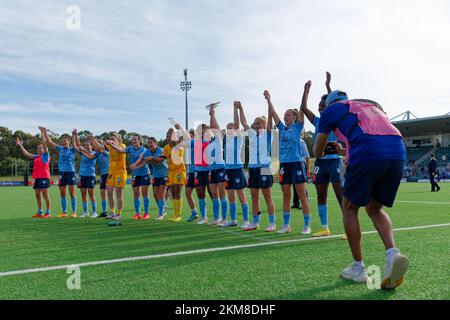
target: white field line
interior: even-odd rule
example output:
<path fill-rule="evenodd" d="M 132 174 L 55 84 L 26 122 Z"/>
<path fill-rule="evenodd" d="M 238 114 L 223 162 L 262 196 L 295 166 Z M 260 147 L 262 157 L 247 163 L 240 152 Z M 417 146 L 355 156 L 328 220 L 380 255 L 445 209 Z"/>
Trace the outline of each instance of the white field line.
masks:
<path fill-rule="evenodd" d="M 184 256 L 205 253 L 218 252 L 252 248 L 289 244 L 304 242 L 320 241 L 322 240 L 342 238 L 343 234 L 320 238 L 308 238 L 285 240 L 273 241 L 260 243 L 210 248 L 194 250 L 158 254 L 143 256 L 130 257 L 96 261 L 46 267 L 1 272 L 0 277 L 45 272 L 59 270 L 65 270 L 71 267 L 85 267 L 111 264 L 147 260 L 151 260 L 161 258 L 180 256 Z M 445 224 L 440 224 L 430 225 L 411 227 L 397 228 L 392 231 L 396 232 L 445 227 L 449 227 L 450 223 Z M 367 231 L 361 233 L 364 235 L 374 234 L 378 231 Z"/>

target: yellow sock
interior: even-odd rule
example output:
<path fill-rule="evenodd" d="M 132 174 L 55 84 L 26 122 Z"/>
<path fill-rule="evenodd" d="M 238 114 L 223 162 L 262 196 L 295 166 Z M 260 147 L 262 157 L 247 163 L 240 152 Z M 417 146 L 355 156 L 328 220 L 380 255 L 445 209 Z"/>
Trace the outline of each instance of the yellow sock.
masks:
<path fill-rule="evenodd" d="M 115 208 L 112 208 L 110 209 L 111 213 L 115 214 Z"/>
<path fill-rule="evenodd" d="M 174 215 L 173 215 L 175 219 L 178 215 L 179 201 L 180 200 L 174 199 L 173 198 L 173 203 Z"/>
<path fill-rule="evenodd" d="M 122 213 L 122 209 L 120 210 L 118 210 L 117 213 L 119 215 L 123 214 Z"/>
<path fill-rule="evenodd" d="M 178 215 L 180 218 L 182 211 L 183 203 L 183 199 L 181 198 L 177 201 L 179 201 L 178 210 Z"/>

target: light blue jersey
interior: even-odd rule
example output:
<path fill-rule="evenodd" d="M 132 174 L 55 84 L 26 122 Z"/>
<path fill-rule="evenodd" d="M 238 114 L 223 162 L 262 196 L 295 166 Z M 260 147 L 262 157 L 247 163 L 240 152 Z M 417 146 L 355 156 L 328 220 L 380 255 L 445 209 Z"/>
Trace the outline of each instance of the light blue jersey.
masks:
<path fill-rule="evenodd" d="M 265 130 L 260 130 L 259 134 L 256 130 L 255 130 L 251 129 L 248 131 L 249 141 L 249 168 L 271 168 L 271 146 L 273 141 L 273 137 L 272 132 Z"/>
<path fill-rule="evenodd" d="M 59 155 L 58 164 L 58 171 L 61 172 L 75 172 L 75 157 L 76 151 L 74 147 L 65 148 L 61 146 L 57 146 L 56 149 Z"/>
<path fill-rule="evenodd" d="M 97 163 L 99 164 L 100 171 L 100 175 L 104 175 L 109 173 L 110 160 L 109 155 L 109 151 L 105 150 L 104 150 L 102 154 L 101 152 L 97 159 Z"/>
<path fill-rule="evenodd" d="M 132 164 L 139 160 L 141 154 L 145 154 L 147 150 L 147 148 L 141 146 L 137 148 L 135 148 L 132 146 L 128 146 L 126 149 L 126 153 L 131 155 L 130 156 L 130 164 Z M 136 169 L 133 173 L 133 177 L 140 176 L 147 176 L 151 173 L 148 166 L 146 162 L 145 166 Z"/>
<path fill-rule="evenodd" d="M 167 177 L 168 173 L 168 167 L 167 162 L 165 159 L 164 161 L 152 166 L 152 174 L 154 178 L 160 178 Z M 163 151 L 162 147 L 157 147 L 153 153 L 150 149 L 146 150 L 144 154 L 144 158 L 151 157 L 162 157 Z"/>
<path fill-rule="evenodd" d="M 288 128 L 280 121 L 277 126 L 279 130 L 279 155 L 280 163 L 302 162 L 301 149 L 301 144 L 300 142 L 301 134 L 304 128 L 304 123 L 298 123 L 297 121 Z"/>
<path fill-rule="evenodd" d="M 82 156 L 81 157 L 79 171 L 79 176 L 88 177 L 94 177 L 96 176 L 95 171 L 95 167 L 96 161 L 99 155 L 101 155 L 97 152 L 93 151 L 89 153 L 95 157 L 96 158 L 90 159 L 87 157 L 81 152 L 78 153 Z"/>
<path fill-rule="evenodd" d="M 208 147 L 208 161 L 210 165 L 211 170 L 216 170 L 225 168 L 225 163 L 223 155 L 223 141 L 222 137 L 212 138 L 211 142 Z"/>
<path fill-rule="evenodd" d="M 189 159 L 188 162 L 188 168 L 190 173 L 193 172 L 191 173 L 195 172 L 195 148 L 194 150 L 195 140 L 193 139 L 189 141 L 189 152 L 184 154 L 187 154 Z"/>
<path fill-rule="evenodd" d="M 314 116 L 313 125 L 315 127 L 314 138 L 314 146 L 316 143 L 316 139 L 317 139 L 320 117 Z M 338 159 L 340 158 L 338 154 L 330 154 L 322 157 L 321 159 Z M 328 137 L 327 142 L 337 142 L 338 140 L 335 136 L 333 132 L 330 132 L 329 136 Z"/>
<path fill-rule="evenodd" d="M 234 135 L 232 136 L 226 135 L 225 142 L 225 169 L 239 169 L 244 167 L 242 162 L 241 155 L 244 139 L 243 134 L 239 135 Z"/>

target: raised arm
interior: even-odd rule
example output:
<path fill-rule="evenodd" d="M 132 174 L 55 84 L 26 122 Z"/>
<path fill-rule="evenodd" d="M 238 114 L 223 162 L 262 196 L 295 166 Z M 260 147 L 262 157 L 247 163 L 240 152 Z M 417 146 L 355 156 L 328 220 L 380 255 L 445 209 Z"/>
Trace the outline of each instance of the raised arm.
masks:
<path fill-rule="evenodd" d="M 175 128 L 180 132 L 182 137 L 183 137 L 182 141 L 177 144 L 177 146 L 179 146 L 185 148 L 189 147 L 189 144 L 192 138 L 191 137 L 189 133 L 184 130 L 182 126 L 178 123 L 175 123 Z"/>
<path fill-rule="evenodd" d="M 250 128 L 250 127 L 247 122 L 247 120 L 245 116 L 242 104 L 239 101 L 239 105 L 238 108 L 240 121 L 245 130 L 249 130 Z"/>
<path fill-rule="evenodd" d="M 77 129 L 73 129 L 72 134 L 72 141 L 74 147 L 77 152 L 82 151 L 83 147 L 81 150 L 80 145 L 80 143 L 78 135 Z"/>
<path fill-rule="evenodd" d="M 119 145 L 115 142 L 111 140 L 106 140 L 105 142 L 109 145 L 114 149 L 121 153 L 126 153 L 126 149 L 124 148 L 120 145 Z"/>
<path fill-rule="evenodd" d="M 22 140 L 21 142 L 20 138 L 16 138 L 16 144 L 21 150 L 24 156 L 30 159 L 34 159 L 34 155 L 28 152 L 23 145 Z"/>
<path fill-rule="evenodd" d="M 267 101 L 269 110 L 269 117 L 272 117 L 275 122 L 276 125 L 278 125 L 281 121 L 277 113 L 276 112 L 274 107 L 272 103 L 270 94 L 268 90 L 265 90 L 264 92 L 264 96 Z"/>
<path fill-rule="evenodd" d="M 273 127 L 273 117 L 272 117 L 270 112 L 270 108 L 268 106 L 268 110 L 267 125 L 267 131 L 270 132 L 272 131 Z"/>
<path fill-rule="evenodd" d="M 57 148 L 57 144 L 53 142 L 51 138 L 49 136 L 46 128 L 44 127 L 39 127 L 42 136 L 44 140 L 46 145 L 50 146 L 52 148 Z"/>
<path fill-rule="evenodd" d="M 331 74 L 328 72 L 326 72 L 326 82 L 325 82 L 328 94 L 332 92 L 331 83 Z"/>
<path fill-rule="evenodd" d="M 303 95 L 300 109 L 311 123 L 315 122 L 314 121 L 314 115 L 312 111 L 308 108 L 308 101 L 310 90 L 312 83 L 313 82 L 309 81 L 305 83 Z"/>
<path fill-rule="evenodd" d="M 234 119 L 233 123 L 234 125 L 234 129 L 238 130 L 240 126 L 240 122 L 238 109 L 241 104 L 240 101 L 235 101 L 233 105 L 234 109 Z"/>
<path fill-rule="evenodd" d="M 220 130 L 220 127 L 217 121 L 217 119 L 215 113 L 215 107 L 211 107 L 209 111 L 210 119 L 210 127 L 211 129 L 215 129 Z"/>

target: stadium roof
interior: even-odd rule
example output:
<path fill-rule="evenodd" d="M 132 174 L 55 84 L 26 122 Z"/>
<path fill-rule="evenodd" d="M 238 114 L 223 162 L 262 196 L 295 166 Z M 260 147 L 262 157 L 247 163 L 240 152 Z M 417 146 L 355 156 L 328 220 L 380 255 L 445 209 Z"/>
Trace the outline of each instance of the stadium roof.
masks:
<path fill-rule="evenodd" d="M 392 121 L 393 125 L 399 129 L 404 137 L 421 136 L 427 135 L 436 134 L 450 133 L 450 113 L 445 115 L 432 117 L 412 119 L 399 121 Z"/>

